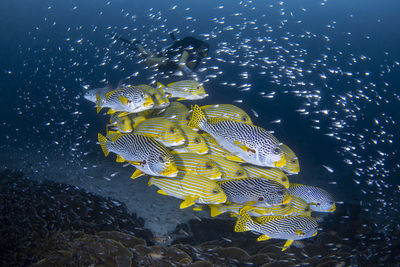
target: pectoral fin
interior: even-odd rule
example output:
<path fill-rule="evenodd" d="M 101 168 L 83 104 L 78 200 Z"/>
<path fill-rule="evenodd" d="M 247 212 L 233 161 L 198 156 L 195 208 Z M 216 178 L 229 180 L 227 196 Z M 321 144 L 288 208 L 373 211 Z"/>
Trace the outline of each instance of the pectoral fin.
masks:
<path fill-rule="evenodd" d="M 290 246 L 293 242 L 295 240 L 287 240 L 283 247 L 281 251 L 283 251 L 290 247 Z"/>
<path fill-rule="evenodd" d="M 107 112 L 107 114 L 114 114 L 116 111 L 112 109 L 109 109 Z"/>
<path fill-rule="evenodd" d="M 262 235 L 260 235 L 257 239 L 257 241 L 263 241 L 271 239 L 270 238 L 270 237 L 264 234 Z"/>
<path fill-rule="evenodd" d="M 193 210 L 196 211 L 202 211 L 202 207 L 200 206 L 196 206 L 198 207 L 194 207 Z"/>
<path fill-rule="evenodd" d="M 186 196 L 185 200 L 180 204 L 180 209 L 183 209 L 188 207 L 194 204 L 195 204 L 195 200 L 196 200 L 200 197 L 198 196 Z"/>
<path fill-rule="evenodd" d="M 180 101 L 185 100 L 187 99 L 182 97 L 180 98 L 179 98 L 175 101 Z"/>
<path fill-rule="evenodd" d="M 167 195 L 168 197 L 168 194 L 164 191 L 160 189 L 160 190 L 157 191 L 157 193 L 163 195 Z"/>
<path fill-rule="evenodd" d="M 237 141 L 233 141 L 235 145 L 236 145 L 244 151 L 246 152 L 250 152 L 255 154 L 257 152 L 254 149 L 250 148 L 247 146 Z"/>
<path fill-rule="evenodd" d="M 116 92 L 118 90 L 112 90 L 114 91 L 107 92 L 105 95 L 106 98 L 109 98 L 111 95 L 112 94 Z"/>
<path fill-rule="evenodd" d="M 127 104 L 128 106 L 129 101 L 126 97 L 122 96 L 119 96 L 119 99 L 122 104 L 126 106 Z"/>
<path fill-rule="evenodd" d="M 239 157 L 234 155 L 229 155 L 225 156 L 225 158 L 231 161 L 239 162 L 241 163 L 245 163 L 245 161 Z"/>
<path fill-rule="evenodd" d="M 116 162 L 122 163 L 126 161 L 125 160 L 122 156 L 118 155 L 117 154 Z"/>
<path fill-rule="evenodd" d="M 255 204 L 258 202 L 256 201 L 249 201 L 245 203 L 246 206 L 250 206 Z"/>
<path fill-rule="evenodd" d="M 137 168 L 133 174 L 132 174 L 131 178 L 134 179 L 138 178 L 139 177 L 144 175 L 144 173 L 138 169 Z"/>
<path fill-rule="evenodd" d="M 118 117 L 122 117 L 126 116 L 130 114 L 129 112 L 122 112 L 118 114 Z"/>

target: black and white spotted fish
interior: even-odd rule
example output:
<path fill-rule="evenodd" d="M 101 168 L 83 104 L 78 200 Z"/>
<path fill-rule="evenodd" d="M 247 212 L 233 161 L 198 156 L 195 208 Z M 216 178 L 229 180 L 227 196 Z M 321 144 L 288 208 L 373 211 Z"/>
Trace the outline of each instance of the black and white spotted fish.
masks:
<path fill-rule="evenodd" d="M 279 183 L 271 180 L 260 178 L 249 178 L 245 179 L 237 179 L 225 181 L 217 182 L 225 192 L 227 196 L 229 201 L 233 203 L 243 204 L 255 206 L 263 206 L 267 207 L 276 205 L 287 204 L 291 199 L 289 193 L 285 187 Z"/>
<path fill-rule="evenodd" d="M 313 186 L 298 184 L 291 183 L 288 189 L 291 195 L 297 196 L 301 198 L 310 205 L 311 210 L 319 212 L 334 212 L 336 209 L 335 201 L 331 194 L 324 190 L 320 188 Z"/>
<path fill-rule="evenodd" d="M 135 166 L 136 170 L 131 178 L 136 178 L 144 174 L 156 176 L 174 177 L 177 176 L 178 170 L 172 155 L 167 148 L 166 148 L 160 143 L 152 138 L 138 134 L 114 134 L 106 137 L 98 133 L 98 140 L 106 157 L 111 152 L 117 154 L 117 162 L 128 162 Z"/>
<path fill-rule="evenodd" d="M 111 85 L 107 85 L 106 87 L 90 89 L 86 91 L 85 92 L 83 97 L 89 101 L 96 103 L 96 95 L 98 95 L 102 98 L 105 98 L 105 95 L 109 92 L 113 90 Z"/>
<path fill-rule="evenodd" d="M 286 250 L 293 242 L 295 240 L 299 240 L 309 238 L 315 236 L 317 233 L 318 224 L 312 217 L 306 216 L 271 216 L 259 217 L 254 220 L 247 213 L 245 209 L 240 210 L 240 217 L 237 221 L 235 227 L 235 232 L 253 231 L 261 234 L 257 240 L 260 241 L 271 239 L 282 239 L 287 240 L 282 249 L 282 251 Z"/>
<path fill-rule="evenodd" d="M 193 113 L 188 125 L 193 128 L 201 129 L 213 136 L 220 145 L 225 149 L 247 162 L 255 165 L 269 167 L 283 167 L 286 163 L 286 158 L 280 146 L 281 144 L 272 134 L 268 133 L 265 129 L 249 124 L 231 120 L 212 118 L 207 120 L 204 113 L 198 105 L 195 105 L 193 109 Z"/>
<path fill-rule="evenodd" d="M 149 94 L 141 89 L 135 87 L 130 85 L 124 85 L 118 89 L 106 93 L 104 98 L 98 94 L 96 95 L 97 113 L 103 108 L 110 108 L 110 110 L 106 113 L 111 114 L 118 111 L 124 112 L 120 116 L 126 115 L 129 113 L 136 113 L 154 108 L 154 102 Z"/>

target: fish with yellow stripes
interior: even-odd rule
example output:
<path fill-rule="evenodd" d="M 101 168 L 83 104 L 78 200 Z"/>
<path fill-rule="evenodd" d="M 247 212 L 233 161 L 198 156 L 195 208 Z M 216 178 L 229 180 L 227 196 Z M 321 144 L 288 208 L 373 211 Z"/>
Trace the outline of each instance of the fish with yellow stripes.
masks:
<path fill-rule="evenodd" d="M 247 173 L 242 167 L 242 166 L 235 162 L 233 162 L 222 157 L 209 154 L 208 153 L 207 157 L 216 163 L 219 168 L 222 172 L 222 176 L 221 176 L 220 180 L 225 180 L 240 179 L 249 178 Z"/>
<path fill-rule="evenodd" d="M 292 211 L 293 212 L 287 215 L 294 215 L 292 216 L 299 215 L 304 215 L 311 216 L 311 213 L 312 211 L 309 204 L 301 198 L 297 196 L 293 195 L 291 195 L 291 201 L 287 204 L 289 205 L 293 208 Z"/>
<path fill-rule="evenodd" d="M 217 104 L 215 105 L 205 105 L 200 107 L 208 119 L 213 118 L 220 118 L 229 119 L 246 123 L 251 124 L 252 124 L 252 121 L 250 117 L 245 111 L 238 107 L 231 104 Z"/>
<path fill-rule="evenodd" d="M 195 175 L 205 177 L 209 179 L 217 179 L 221 178 L 222 173 L 220 169 L 216 163 L 212 160 L 205 156 L 193 153 L 174 153 L 173 155 L 175 164 L 176 163 L 178 170 L 183 171 L 187 173 L 191 173 Z"/>
<path fill-rule="evenodd" d="M 177 101 L 184 100 L 197 100 L 202 99 L 208 96 L 206 93 L 202 84 L 194 80 L 183 80 L 177 82 L 171 83 L 166 86 L 160 83 L 157 83 L 157 87 L 162 89 L 163 90 L 168 94 L 170 98 L 178 98 Z"/>
<path fill-rule="evenodd" d="M 169 106 L 164 110 L 160 113 L 155 116 L 160 117 L 166 118 L 171 121 L 177 124 L 178 125 L 187 125 L 189 117 L 190 117 L 189 110 L 184 104 L 174 101 L 176 102 L 171 102 Z"/>
<path fill-rule="evenodd" d="M 107 114 L 112 114 L 118 111 L 123 112 L 120 116 L 126 115 L 129 113 L 135 113 L 154 108 L 154 102 L 151 97 L 148 93 L 140 89 L 130 85 L 124 85 L 118 89 L 106 93 L 104 98 L 98 94 L 96 95 L 97 113 L 103 108 L 109 108 Z"/>
<path fill-rule="evenodd" d="M 206 177 L 199 176 L 189 173 L 179 171 L 178 176 L 174 178 L 151 177 L 149 180 L 149 185 L 154 185 L 159 188 L 158 193 L 170 196 L 185 200 L 180 205 L 181 209 L 194 205 L 195 203 L 200 204 L 217 204 L 224 203 L 227 198 L 225 194 L 218 184 Z"/>
<path fill-rule="evenodd" d="M 172 155 L 167 148 L 157 141 L 150 137 L 139 134 L 127 134 L 113 133 L 106 137 L 99 133 L 98 138 L 99 143 L 106 157 L 111 152 L 117 154 L 117 162 L 127 162 L 135 166 L 136 170 L 131 178 L 136 178 L 144 174 L 156 176 L 174 177 L 178 175 L 178 170 Z"/>
<path fill-rule="evenodd" d="M 111 114 L 110 119 L 110 124 L 106 125 L 109 126 L 111 126 L 111 129 L 117 131 L 118 131 L 121 133 L 131 133 L 133 129 L 132 126 L 132 121 L 129 116 L 119 116 L 120 114 L 120 112 L 115 112 L 117 113 Z"/>
<path fill-rule="evenodd" d="M 260 178 L 248 178 L 246 179 L 236 179 L 218 182 L 217 182 L 221 187 L 224 191 L 227 196 L 229 201 L 233 203 L 243 204 L 255 206 L 261 206 L 268 207 L 277 205 L 286 204 L 290 202 L 291 198 L 287 189 L 281 184 L 271 180 Z"/>
<path fill-rule="evenodd" d="M 231 213 L 235 216 L 239 214 L 241 210 L 245 208 L 249 215 L 253 217 L 270 216 L 283 216 L 292 214 L 294 209 L 291 205 L 287 204 L 280 205 L 268 207 L 260 207 L 248 206 L 235 203 L 229 204 L 209 205 L 211 212 L 211 216 L 214 217 L 227 212 Z"/>
<path fill-rule="evenodd" d="M 282 170 L 288 175 L 298 174 L 300 171 L 299 160 L 297 156 L 287 145 L 283 144 L 282 143 L 281 148 L 284 153 L 287 160 L 286 164 L 279 168 Z"/>
<path fill-rule="evenodd" d="M 167 119 L 158 117 L 154 117 L 146 120 L 141 121 L 134 129 L 133 133 L 140 134 L 151 137 L 158 141 L 167 147 L 171 147 L 183 145 L 185 142 L 185 137 L 182 131 L 172 122 Z"/>
<path fill-rule="evenodd" d="M 205 141 L 201 135 L 189 127 L 189 126 L 181 124 L 177 124 L 178 128 L 182 131 L 185 138 L 185 143 L 182 145 L 178 147 L 174 147 L 173 150 L 180 153 L 189 152 L 200 154 L 202 155 L 207 153 L 209 150 L 207 145 Z"/>
<path fill-rule="evenodd" d="M 200 129 L 208 133 L 215 138 L 218 143 L 225 149 L 249 163 L 260 166 L 271 167 L 283 167 L 286 163 L 286 158 L 280 146 L 281 143 L 271 134 L 264 129 L 253 125 L 231 120 L 212 118 L 207 120 L 203 112 L 199 106 L 195 105 L 193 109 L 193 113 L 191 119 L 188 124 L 190 127 Z"/>
<path fill-rule="evenodd" d="M 163 90 L 157 87 L 158 88 L 155 88 L 146 84 L 143 84 L 139 85 L 135 85 L 135 87 L 143 90 L 150 94 L 154 102 L 154 108 L 156 109 L 160 109 L 168 107 L 170 104 L 170 102 L 168 98 Z"/>
<path fill-rule="evenodd" d="M 300 184 L 291 183 L 288 189 L 291 195 L 295 195 L 301 198 L 310 205 L 311 210 L 319 212 L 334 212 L 336 209 L 336 207 L 334 199 L 330 193 L 318 187 Z"/>
<path fill-rule="evenodd" d="M 235 227 L 235 232 L 253 231 L 261 234 L 257 240 L 262 241 L 272 239 L 280 239 L 287 240 L 283 246 L 282 251 L 286 250 L 293 242 L 295 240 L 299 240 L 309 238 L 315 236 L 318 231 L 318 224 L 312 217 L 308 216 L 266 216 L 257 218 L 257 222 L 252 219 L 244 208 L 240 212 L 240 217 L 237 221 Z"/>
<path fill-rule="evenodd" d="M 273 180 L 281 184 L 287 188 L 289 188 L 289 180 L 285 173 L 280 170 L 276 168 L 265 168 L 257 166 L 246 164 L 242 165 L 243 169 L 247 172 L 249 177 L 253 177 L 264 178 L 268 179 Z"/>

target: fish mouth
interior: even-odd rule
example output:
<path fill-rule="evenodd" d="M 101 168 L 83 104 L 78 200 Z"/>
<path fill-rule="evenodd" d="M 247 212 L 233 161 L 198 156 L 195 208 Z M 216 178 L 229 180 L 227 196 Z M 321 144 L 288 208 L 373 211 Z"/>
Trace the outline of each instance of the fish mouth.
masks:
<path fill-rule="evenodd" d="M 178 173 L 178 169 L 176 168 L 169 168 L 161 172 L 161 176 L 170 177 L 176 177 Z"/>
<path fill-rule="evenodd" d="M 282 204 L 288 204 L 291 200 L 291 196 L 288 194 L 283 201 Z"/>
<path fill-rule="evenodd" d="M 148 107 L 154 105 L 154 102 L 151 97 L 146 97 L 146 98 L 143 104 L 144 107 Z"/>
<path fill-rule="evenodd" d="M 209 178 L 211 179 L 220 179 L 222 175 L 222 173 L 218 173 L 214 174 L 214 175 Z"/>
<path fill-rule="evenodd" d="M 330 212 L 334 212 L 336 210 L 336 206 L 335 203 L 334 203 L 331 209 L 327 210 Z"/>
<path fill-rule="evenodd" d="M 283 155 L 282 155 L 280 160 L 275 162 L 274 163 L 274 167 L 278 167 L 279 168 L 285 166 L 287 162 L 286 157 Z"/>

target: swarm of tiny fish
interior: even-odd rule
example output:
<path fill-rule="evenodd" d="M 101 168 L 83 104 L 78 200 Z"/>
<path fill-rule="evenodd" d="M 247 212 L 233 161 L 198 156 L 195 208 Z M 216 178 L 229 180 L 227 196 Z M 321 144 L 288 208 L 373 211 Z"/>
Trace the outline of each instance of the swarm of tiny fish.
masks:
<path fill-rule="evenodd" d="M 268 131 L 253 124 L 249 115 L 239 107 L 229 104 L 208 105 L 202 106 L 195 105 L 190 108 L 178 101 L 204 99 L 207 95 L 202 84 L 194 80 L 183 80 L 163 86 L 160 82 L 156 88 L 147 85 L 137 85 L 121 84 L 114 91 L 110 86 L 91 90 L 86 93 L 85 98 L 95 103 L 98 112 L 103 108 L 108 108 L 107 114 L 110 116 L 105 135 L 98 133 L 98 141 L 106 157 L 111 152 L 116 154 L 116 161 L 134 166 L 135 170 L 131 177 L 134 179 L 144 175 L 149 175 L 148 184 L 158 187 L 157 193 L 181 199 L 180 209 L 192 206 L 194 210 L 202 210 L 205 206 L 210 209 L 212 218 L 226 212 L 237 219 L 235 232 L 251 231 L 260 234 L 257 240 L 280 239 L 287 240 L 281 251 L 288 248 L 293 241 L 312 237 L 316 235 L 318 230 L 318 224 L 311 212 L 334 212 L 336 208 L 334 199 L 326 190 L 313 186 L 290 183 L 287 176 L 298 174 L 300 170 L 299 160 L 293 150 L 281 142 Z"/>

